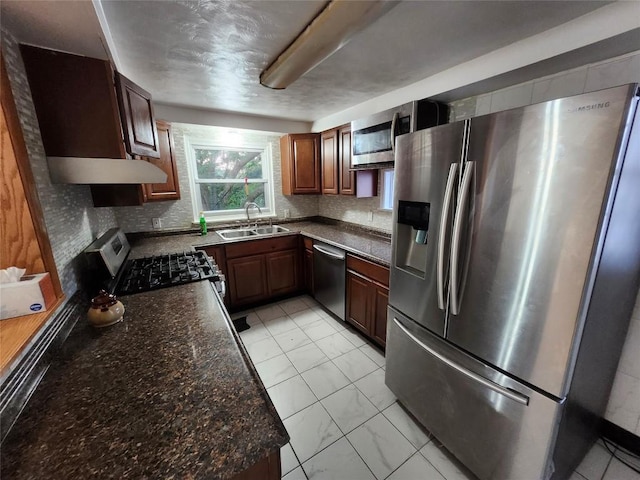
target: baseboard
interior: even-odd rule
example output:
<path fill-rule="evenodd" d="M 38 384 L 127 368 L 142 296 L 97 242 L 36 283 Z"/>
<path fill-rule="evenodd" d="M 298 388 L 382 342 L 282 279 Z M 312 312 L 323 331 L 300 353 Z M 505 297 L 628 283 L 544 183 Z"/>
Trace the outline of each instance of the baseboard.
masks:
<path fill-rule="evenodd" d="M 601 433 L 603 437 L 621 447 L 637 455 L 640 455 L 640 437 L 607 420 L 603 420 Z"/>

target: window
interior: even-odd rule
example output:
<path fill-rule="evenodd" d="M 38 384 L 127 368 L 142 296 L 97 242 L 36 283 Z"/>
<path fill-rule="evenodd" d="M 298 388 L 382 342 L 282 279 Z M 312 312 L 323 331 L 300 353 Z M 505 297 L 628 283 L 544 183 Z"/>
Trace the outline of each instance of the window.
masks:
<path fill-rule="evenodd" d="M 381 201 L 380 208 L 383 210 L 393 210 L 394 183 L 394 169 L 385 169 L 381 171 L 382 180 L 381 195 Z"/>
<path fill-rule="evenodd" d="M 240 147 L 229 147 L 212 144 L 206 141 L 191 141 L 185 139 L 186 149 L 189 160 L 190 177 L 192 188 L 192 198 L 194 209 L 194 220 L 198 219 L 200 211 L 204 211 L 207 219 L 216 220 L 231 220 L 245 217 L 245 206 L 247 202 L 254 202 L 260 207 L 262 215 L 270 215 L 273 211 L 273 183 L 271 179 L 271 144 L 264 148 Z"/>

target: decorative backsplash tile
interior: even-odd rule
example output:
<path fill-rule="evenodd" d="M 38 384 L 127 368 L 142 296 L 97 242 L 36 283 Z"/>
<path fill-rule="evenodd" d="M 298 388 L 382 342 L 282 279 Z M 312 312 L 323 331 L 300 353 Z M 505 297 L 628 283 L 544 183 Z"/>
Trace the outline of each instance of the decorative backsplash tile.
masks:
<path fill-rule="evenodd" d="M 12 88 L 38 194 L 43 211 L 45 222 L 55 261 L 65 294 L 69 297 L 78 289 L 82 273 L 84 260 L 81 253 L 98 235 L 116 225 L 116 218 L 111 208 L 94 208 L 89 187 L 82 185 L 60 185 L 51 183 L 38 123 L 23 63 L 15 37 L 9 32 L 2 29 L 2 50 Z"/>

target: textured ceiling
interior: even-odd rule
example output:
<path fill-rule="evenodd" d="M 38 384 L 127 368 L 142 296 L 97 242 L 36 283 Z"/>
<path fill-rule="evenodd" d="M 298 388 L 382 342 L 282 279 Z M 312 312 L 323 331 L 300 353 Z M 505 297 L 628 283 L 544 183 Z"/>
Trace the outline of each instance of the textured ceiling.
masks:
<path fill-rule="evenodd" d="M 402 1 L 387 14 L 353 38 L 347 45 L 284 90 L 275 91 L 259 85 L 259 74 L 295 37 L 324 6 L 325 1 L 254 1 L 242 0 L 220 1 L 124 1 L 102 0 L 101 4 L 113 42 L 112 46 L 121 72 L 151 92 L 156 101 L 169 104 L 309 121 L 316 120 L 425 78 L 444 70 L 564 23 L 610 3 L 595 1 Z M 2 10 L 13 22 L 20 40 L 58 48 L 65 29 L 70 36 L 75 27 L 94 40 L 93 46 L 83 44 L 76 38 L 77 48 L 62 49 L 96 56 L 95 51 L 95 17 L 83 23 L 77 16 L 91 2 L 18 2 L 3 0 Z M 45 3 L 49 11 L 54 4 L 57 18 L 67 9 L 73 22 L 55 36 L 51 33 L 60 22 L 47 26 L 47 15 L 42 14 Z M 30 5 L 29 19 L 53 40 L 31 40 L 36 34 L 24 20 L 27 15 L 18 5 Z"/>

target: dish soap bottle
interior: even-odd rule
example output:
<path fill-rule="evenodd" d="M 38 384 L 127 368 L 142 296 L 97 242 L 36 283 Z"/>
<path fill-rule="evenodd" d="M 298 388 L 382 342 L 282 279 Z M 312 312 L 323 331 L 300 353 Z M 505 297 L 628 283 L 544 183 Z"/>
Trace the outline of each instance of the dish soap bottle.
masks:
<path fill-rule="evenodd" d="M 200 223 L 200 231 L 201 235 L 207 235 L 207 225 L 203 210 L 200 213 L 199 225 Z"/>

